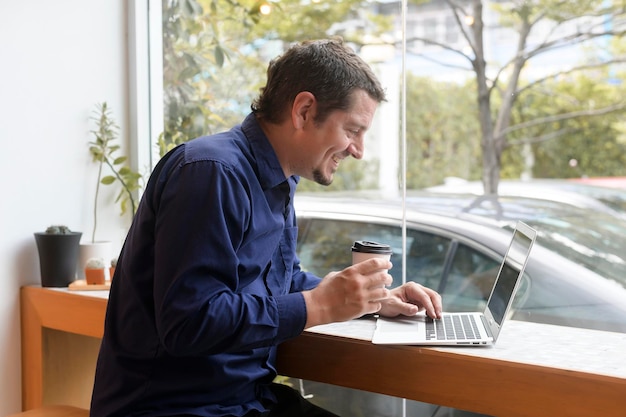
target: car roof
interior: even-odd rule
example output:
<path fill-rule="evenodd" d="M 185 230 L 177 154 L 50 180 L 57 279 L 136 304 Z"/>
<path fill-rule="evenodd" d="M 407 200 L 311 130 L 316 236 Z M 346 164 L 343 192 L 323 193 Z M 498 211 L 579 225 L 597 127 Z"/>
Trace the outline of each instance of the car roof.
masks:
<path fill-rule="evenodd" d="M 601 271 L 602 275 L 626 287 L 626 222 L 611 215 L 553 201 L 526 197 L 439 193 L 420 191 L 409 191 L 404 203 L 400 197 L 382 196 L 376 192 L 334 193 L 297 193 L 295 201 L 297 211 L 314 211 L 339 214 L 347 217 L 366 216 L 377 218 L 382 222 L 392 219 L 420 224 L 425 228 L 432 227 L 456 236 L 464 236 L 467 241 L 485 242 L 488 247 L 497 248 L 501 256 L 504 252 L 513 229 L 518 220 L 524 221 L 538 231 L 537 243 L 578 263 L 587 264 L 588 269 Z"/>
<path fill-rule="evenodd" d="M 443 193 L 424 190 L 411 190 L 406 192 L 406 199 L 404 203 L 401 196 L 388 196 L 375 191 L 303 193 L 297 193 L 296 201 L 307 201 L 307 208 L 322 204 L 326 210 L 332 207 L 339 211 L 351 211 L 350 206 L 359 207 L 359 210 L 365 210 L 371 215 L 396 218 L 406 213 L 407 217 L 420 216 L 428 212 L 457 218 L 470 219 L 476 222 L 500 228 L 506 226 L 513 227 L 517 220 L 534 220 L 599 216 L 602 220 L 626 231 L 626 223 L 609 215 L 592 211 L 588 208 L 561 202 L 557 200 L 515 195 L 483 195 L 466 192 L 449 192 Z"/>
<path fill-rule="evenodd" d="M 502 195 L 523 197 L 550 200 L 582 208 L 592 209 L 610 214 L 626 219 L 626 190 L 561 179 L 533 179 L 531 180 L 500 180 L 498 187 L 498 194 Z M 477 195 L 485 194 L 482 181 L 468 181 L 456 178 L 448 178 L 445 184 L 426 188 L 425 191 L 443 193 L 467 193 Z"/>

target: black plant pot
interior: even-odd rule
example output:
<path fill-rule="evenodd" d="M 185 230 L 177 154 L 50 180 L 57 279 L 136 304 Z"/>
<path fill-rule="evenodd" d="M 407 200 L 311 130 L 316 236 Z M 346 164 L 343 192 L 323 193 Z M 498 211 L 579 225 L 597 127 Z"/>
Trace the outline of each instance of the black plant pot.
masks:
<path fill-rule="evenodd" d="M 43 287 L 66 287 L 76 279 L 76 275 L 79 250 L 79 244 L 82 234 L 81 232 L 72 232 L 68 234 L 57 234 L 35 233 L 35 238 L 38 250 L 39 256 L 41 276 L 41 283 Z"/>

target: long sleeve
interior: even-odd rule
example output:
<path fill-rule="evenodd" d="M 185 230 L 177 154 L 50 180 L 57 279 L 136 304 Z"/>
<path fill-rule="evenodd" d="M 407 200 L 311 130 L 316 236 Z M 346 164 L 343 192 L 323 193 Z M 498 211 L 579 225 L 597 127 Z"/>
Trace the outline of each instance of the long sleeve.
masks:
<path fill-rule="evenodd" d="M 252 114 L 242 124 L 228 132 L 187 142 L 172 151 L 157 164 L 151 176 L 119 257 L 108 305 L 103 341 L 98 359 L 91 409 L 93 417 L 151 414 L 156 407 L 161 415 L 241 415 L 253 410 L 263 410 L 262 400 L 271 396 L 266 385 L 276 376 L 275 364 L 277 344 L 301 333 L 306 322 L 306 307 L 301 291 L 316 286 L 319 279 L 300 270 L 296 252 L 297 230 L 292 202 L 298 178 L 286 178 L 270 145 Z"/>
<path fill-rule="evenodd" d="M 163 345 L 173 355 L 204 354 L 226 351 L 237 351 L 276 344 L 301 332 L 306 318 L 302 296 L 298 294 L 288 294 L 292 277 L 272 264 L 274 256 L 278 263 L 286 254 L 274 255 L 281 244 L 291 239 L 289 227 L 285 232 L 285 220 L 271 211 L 271 201 L 244 176 L 240 177 L 219 161 L 194 161 L 172 171 L 168 176 L 154 204 L 158 209 L 156 214 L 154 293 L 157 329 Z M 289 312 L 281 317 L 281 311 Z"/>

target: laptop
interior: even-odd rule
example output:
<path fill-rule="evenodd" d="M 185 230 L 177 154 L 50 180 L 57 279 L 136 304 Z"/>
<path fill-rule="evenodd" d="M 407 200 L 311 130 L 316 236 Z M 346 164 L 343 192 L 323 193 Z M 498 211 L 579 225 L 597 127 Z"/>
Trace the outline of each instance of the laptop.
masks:
<path fill-rule="evenodd" d="M 500 267 L 485 308 L 484 312 L 462 312 L 458 313 L 444 312 L 441 319 L 433 320 L 423 314 L 419 314 L 413 317 L 378 318 L 372 341 L 375 344 L 427 345 L 444 346 L 454 345 L 467 346 L 482 346 L 495 344 L 513 300 L 524 272 L 533 245 L 536 239 L 536 230 L 518 220 L 511 241 Z"/>

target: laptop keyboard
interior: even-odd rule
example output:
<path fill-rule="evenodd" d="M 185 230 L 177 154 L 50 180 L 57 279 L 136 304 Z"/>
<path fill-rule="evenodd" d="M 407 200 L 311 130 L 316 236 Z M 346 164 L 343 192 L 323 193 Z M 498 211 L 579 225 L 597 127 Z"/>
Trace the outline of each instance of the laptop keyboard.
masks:
<path fill-rule="evenodd" d="M 479 329 L 475 321 L 475 316 L 468 314 L 466 315 L 454 315 L 448 316 L 444 315 L 441 319 L 435 320 L 427 317 L 426 324 L 426 340 L 461 340 L 476 339 L 480 337 Z"/>

